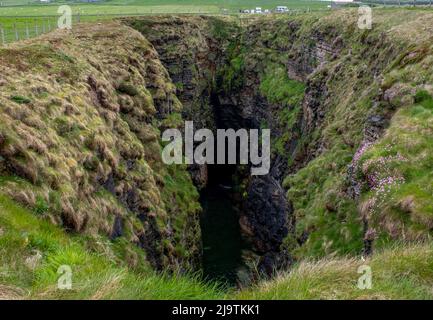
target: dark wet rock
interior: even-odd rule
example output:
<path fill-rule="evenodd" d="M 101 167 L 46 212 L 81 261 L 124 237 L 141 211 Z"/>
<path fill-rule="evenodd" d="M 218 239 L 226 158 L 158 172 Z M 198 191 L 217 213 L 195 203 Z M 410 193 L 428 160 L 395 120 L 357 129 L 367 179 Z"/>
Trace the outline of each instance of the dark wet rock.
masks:
<path fill-rule="evenodd" d="M 326 82 L 324 80 L 326 76 L 326 71 L 319 71 L 314 77 L 309 79 L 307 83 L 307 87 L 302 107 L 303 111 L 302 126 L 302 131 L 304 134 L 308 134 L 321 124 L 326 112 L 325 106 L 323 102 L 326 98 L 327 94 Z"/>
<path fill-rule="evenodd" d="M 248 190 L 248 197 L 245 204 L 245 209 L 242 214 L 248 223 L 253 234 L 253 246 L 256 251 L 263 254 L 270 251 L 278 251 L 283 240 L 287 236 L 288 232 L 287 218 L 289 214 L 289 206 L 286 199 L 284 191 L 277 181 L 269 176 L 260 176 L 253 178 Z"/>
<path fill-rule="evenodd" d="M 301 246 L 302 245 L 308 240 L 309 235 L 308 231 L 306 231 L 304 230 L 301 235 L 301 236 L 296 239 L 298 244 Z"/>
<path fill-rule="evenodd" d="M 292 256 L 285 250 L 275 252 L 268 252 L 261 257 L 258 266 L 258 273 L 267 277 L 270 277 L 274 275 L 276 271 L 283 270 L 288 270 L 292 265 L 294 261 Z"/>
<path fill-rule="evenodd" d="M 147 254 L 147 258 L 151 264 L 156 270 L 161 271 L 163 266 L 161 258 L 163 254 L 161 247 L 161 235 L 156 224 L 156 221 L 153 219 L 143 223 L 144 227 L 145 227 L 145 231 L 139 234 L 138 237 L 139 241 L 138 245 L 145 250 Z"/>
<path fill-rule="evenodd" d="M 112 231 L 110 237 L 111 240 L 114 240 L 122 236 L 123 234 L 123 221 L 121 216 L 116 216 L 113 224 Z"/>
<path fill-rule="evenodd" d="M 381 135 L 383 131 L 386 127 L 388 125 L 388 121 L 383 115 L 379 114 L 373 114 L 368 117 L 366 123 L 364 130 L 365 141 L 372 142 L 378 139 Z"/>
<path fill-rule="evenodd" d="M 199 190 L 201 190 L 206 187 L 206 186 L 208 182 L 208 172 L 207 165 L 203 165 L 193 164 L 188 167 L 188 171 L 189 171 L 194 184 L 197 188 Z"/>

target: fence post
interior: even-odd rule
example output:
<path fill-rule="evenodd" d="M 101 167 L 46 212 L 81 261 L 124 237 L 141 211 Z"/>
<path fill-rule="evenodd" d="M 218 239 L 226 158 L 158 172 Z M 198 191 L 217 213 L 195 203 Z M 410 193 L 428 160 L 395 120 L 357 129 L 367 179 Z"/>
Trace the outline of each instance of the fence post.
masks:
<path fill-rule="evenodd" d="M 79 11 L 77 16 L 78 24 L 80 21 L 80 13 Z"/>
<path fill-rule="evenodd" d="M 15 35 L 15 40 L 18 41 L 19 40 L 19 36 L 18 31 L 16 25 L 16 23 L 13 24 Z"/>
<path fill-rule="evenodd" d="M 38 36 L 39 35 L 38 32 L 38 26 L 36 20 L 35 21 L 35 35 Z"/>
<path fill-rule="evenodd" d="M 42 34 L 44 34 L 46 32 L 45 27 L 45 23 L 43 19 L 42 22 Z"/>
<path fill-rule="evenodd" d="M 28 22 L 26 22 L 26 38 L 29 39 L 30 37 L 29 33 L 29 29 Z"/>
<path fill-rule="evenodd" d="M 5 37 L 4 30 L 2 26 L 3 25 L 0 25 L 1 41 L 2 45 L 5 45 Z"/>
<path fill-rule="evenodd" d="M 51 30 L 51 23 L 48 17 L 47 21 L 48 27 L 48 32 L 52 31 Z"/>

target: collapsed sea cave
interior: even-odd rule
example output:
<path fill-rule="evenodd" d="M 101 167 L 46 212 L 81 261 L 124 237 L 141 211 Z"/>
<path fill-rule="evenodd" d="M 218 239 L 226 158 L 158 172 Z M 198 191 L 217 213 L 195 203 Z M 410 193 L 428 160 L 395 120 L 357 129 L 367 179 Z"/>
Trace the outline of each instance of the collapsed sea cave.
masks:
<path fill-rule="evenodd" d="M 53 298 L 126 299 L 295 299 L 431 298 L 431 277 L 425 276 L 432 263 L 432 150 L 431 137 L 433 117 L 431 33 L 416 29 L 417 37 L 407 30 L 407 23 L 385 11 L 373 30 L 356 30 L 356 11 L 344 10 L 332 17 L 313 14 L 275 19 L 271 15 L 245 21 L 229 16 L 161 16 L 130 17 L 111 22 L 78 24 L 73 31 L 62 31 L 2 48 L 0 55 L 0 109 L 0 242 L 3 248 L 0 263 L 6 271 L 0 279 L 8 297 L 28 299 Z M 218 129 L 271 130 L 270 167 L 267 175 L 253 175 L 254 161 L 246 164 L 166 164 L 164 130 L 170 128 L 179 137 L 191 120 L 196 130 L 206 129 L 218 137 Z M 374 271 L 374 290 L 356 290 L 357 270 L 368 264 Z M 74 290 L 58 291 L 58 265 L 72 267 Z M 409 10 L 411 17 L 431 21 L 432 15 Z"/>
<path fill-rule="evenodd" d="M 209 245 L 206 233 L 211 232 L 211 225 L 230 221 L 232 244 L 225 240 L 226 252 L 232 259 L 227 268 L 208 272 L 230 277 L 244 266 L 248 270 L 246 278 L 272 276 L 276 270 L 289 269 L 295 259 L 311 256 L 322 256 L 334 251 L 342 253 L 358 253 L 364 251 L 363 230 L 356 207 L 357 197 L 351 190 L 360 183 L 350 170 L 351 162 L 357 147 L 378 139 L 386 126 L 387 120 L 393 113 L 377 86 L 369 87 L 397 53 L 397 49 L 380 40 L 381 35 L 371 35 L 370 42 L 378 43 L 386 54 L 378 60 L 374 55 L 367 57 L 372 61 L 370 71 L 364 72 L 360 64 L 351 63 L 359 69 L 357 76 L 365 85 L 354 88 L 345 87 L 353 75 L 345 66 L 348 59 L 358 59 L 363 53 L 354 54 L 332 26 L 324 32 L 293 20 L 289 22 L 264 20 L 259 24 L 251 23 L 241 24 L 235 19 L 199 16 L 192 18 L 179 17 L 130 19 L 125 22 L 143 34 L 152 44 L 176 89 L 176 95 L 182 105 L 182 121 L 193 121 L 195 129 L 208 128 L 215 133 L 218 128 L 247 129 L 271 129 L 270 169 L 268 174 L 260 176 L 249 175 L 248 166 L 191 166 L 189 170 L 196 189 L 201 190 L 202 206 L 221 213 L 221 220 L 208 224 L 205 218 L 218 218 L 217 213 L 204 212 L 201 220 L 204 248 L 203 258 L 206 270 L 211 270 L 209 261 L 217 261 L 216 253 L 211 259 L 212 249 L 223 244 Z M 339 111 L 339 106 L 347 105 L 342 96 L 353 99 L 353 104 L 365 105 L 364 96 L 375 103 L 369 110 L 344 108 Z M 215 192 L 215 186 L 227 190 Z M 222 207 L 216 211 L 213 201 Z M 380 119 L 375 123 L 369 123 L 370 119 Z M 303 32 L 305 26 L 309 31 Z"/>
<path fill-rule="evenodd" d="M 236 22 L 201 17 L 193 20 L 178 19 L 168 22 L 149 19 L 128 21 L 126 22 L 144 34 L 159 54 L 160 59 L 177 88 L 177 95 L 183 106 L 182 117 L 184 121 L 193 121 L 195 130 L 204 128 L 209 129 L 216 135 L 218 129 L 248 130 L 270 128 L 272 142 L 280 138 L 283 129 L 275 115 L 294 108 L 290 105 L 270 102 L 260 90 L 260 77 L 257 70 L 236 70 L 236 66 L 232 66 L 234 60 L 244 59 L 242 46 L 248 45 L 239 41 L 240 31 Z M 202 238 L 202 266 L 204 278 L 242 285 L 250 283 L 253 278 L 263 275 L 270 276 L 275 270 L 289 267 L 292 261 L 290 254 L 280 248 L 283 241 L 293 229 L 290 204 L 286 198 L 282 183 L 283 178 L 287 171 L 287 154 L 278 154 L 272 149 L 270 171 L 265 175 L 250 175 L 251 163 L 240 166 L 239 161 L 234 165 L 227 164 L 189 165 L 189 171 L 193 181 L 200 193 L 200 202 L 203 210 L 200 217 L 200 223 Z M 216 26 L 226 29 L 227 34 L 222 38 L 213 36 Z M 294 149 L 295 142 L 290 139 L 281 143 L 284 150 Z M 237 143 L 237 156 L 239 159 L 239 143 Z"/>

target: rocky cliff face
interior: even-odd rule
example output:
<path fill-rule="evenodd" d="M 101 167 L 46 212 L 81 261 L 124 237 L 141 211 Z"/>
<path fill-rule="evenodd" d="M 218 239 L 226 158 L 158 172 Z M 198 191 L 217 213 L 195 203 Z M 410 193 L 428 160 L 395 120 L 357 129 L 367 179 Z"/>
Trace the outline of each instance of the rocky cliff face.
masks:
<path fill-rule="evenodd" d="M 255 251 L 261 255 L 260 268 L 270 270 L 282 249 L 284 239 L 295 237 L 295 221 L 292 207 L 281 185 L 285 176 L 303 166 L 314 157 L 314 153 L 298 147 L 302 136 L 307 137 L 319 126 L 326 113 L 322 102 L 327 96 L 326 78 L 318 72 L 314 77 L 309 77 L 330 59 L 336 59 L 343 45 L 341 38 L 332 33 L 313 32 L 302 34 L 300 30 L 303 25 L 298 21 L 282 21 L 258 20 L 245 23 L 234 20 L 202 17 L 198 18 L 181 18 L 171 17 L 166 19 L 149 18 L 127 22 L 148 37 L 161 57 L 177 87 L 183 103 L 191 111 L 186 117 L 211 128 L 257 128 L 266 127 L 271 129 L 273 142 L 278 145 L 278 150 L 272 149 L 272 166 L 270 174 L 264 177 L 249 177 L 241 174 L 240 179 L 244 181 L 246 195 L 241 202 L 242 207 L 240 221 L 241 228 L 251 240 Z M 290 84 L 301 87 L 290 94 Z M 284 251 L 286 264 L 291 260 Z M 305 95 L 303 85 L 299 86 L 300 81 L 306 84 Z M 274 90 L 281 94 L 274 96 Z"/>
<path fill-rule="evenodd" d="M 171 18 L 163 20 L 153 19 L 135 20 L 129 23 L 147 36 L 155 47 L 175 83 L 179 83 L 178 92 L 186 110 L 185 117 L 209 128 L 260 128 L 261 124 L 266 121 L 276 129 L 275 113 L 284 108 L 276 103 L 272 104 L 260 93 L 260 73 L 257 67 L 264 68 L 258 57 L 252 57 L 244 52 L 251 50 L 262 53 L 265 49 L 263 45 L 256 43 L 255 38 L 258 28 L 247 30 L 240 29 L 236 21 L 202 17 L 198 18 Z M 261 255 L 271 252 L 277 253 L 282 242 L 291 226 L 287 221 L 290 215 L 289 208 L 281 183 L 287 166 L 283 165 L 284 161 L 280 155 L 270 175 L 251 179 L 247 176 L 240 174 L 240 179 L 245 181 L 247 196 L 239 203 L 242 207 L 240 221 L 242 230 L 251 238 L 255 250 Z M 274 130 L 274 137 L 279 134 Z"/>
<path fill-rule="evenodd" d="M 212 128 L 220 122 L 226 127 L 239 128 L 270 128 L 272 132 L 272 161 L 270 174 L 265 177 L 251 177 L 238 173 L 244 193 L 240 223 L 242 229 L 252 242 L 254 250 L 261 256 L 258 266 L 265 271 L 276 265 L 286 266 L 292 259 L 287 252 L 298 257 L 336 253 L 357 253 L 370 250 L 372 233 L 365 218 L 360 215 L 357 208 L 361 193 L 365 192 L 363 179 L 358 176 L 357 154 L 367 145 L 375 143 L 382 135 L 395 111 L 390 100 L 399 95 L 394 90 L 382 92 L 383 81 L 404 48 L 408 46 L 407 41 L 386 35 L 386 27 L 369 30 L 356 29 L 356 15 L 348 10 L 332 18 L 313 15 L 303 17 L 236 20 L 201 17 L 189 18 L 142 19 L 128 23 L 145 34 L 151 41 L 178 87 L 183 103 L 196 111 L 186 116 Z M 403 104 L 410 104 L 414 90 L 406 90 L 396 100 L 404 100 Z"/>

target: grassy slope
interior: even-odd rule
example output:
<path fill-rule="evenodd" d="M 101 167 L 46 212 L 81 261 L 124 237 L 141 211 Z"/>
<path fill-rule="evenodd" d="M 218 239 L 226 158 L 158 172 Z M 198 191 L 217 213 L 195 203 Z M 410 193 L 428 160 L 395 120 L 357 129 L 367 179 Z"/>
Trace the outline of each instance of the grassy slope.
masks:
<path fill-rule="evenodd" d="M 432 182 L 433 163 L 432 152 L 433 148 L 431 137 L 433 130 L 433 111 L 432 98 L 430 94 L 426 94 L 426 97 L 412 105 L 406 106 L 400 109 L 393 118 L 391 125 L 384 136 L 378 143 L 368 147 L 360 160 L 359 169 L 359 175 L 363 176 L 371 186 L 366 188 L 361 207 L 361 211 L 370 222 L 371 230 L 375 232 L 382 243 L 388 242 L 394 238 L 401 237 L 411 240 L 428 237 L 433 226 L 433 205 L 432 201 L 433 193 Z"/>
<path fill-rule="evenodd" d="M 429 245 L 420 245 L 394 248 L 375 255 L 371 260 L 363 261 L 347 258 L 329 259 L 313 262 L 303 262 L 288 274 L 281 274 L 275 279 L 235 293 L 224 293 L 212 285 L 203 284 L 197 277 L 158 275 L 149 270 L 132 271 L 112 257 L 116 250 L 115 244 L 105 243 L 104 253 L 90 252 L 86 246 L 86 238 L 68 235 L 50 223 L 39 219 L 30 211 L 19 206 L 5 196 L 0 196 L 0 298 L 13 299 L 225 299 L 347 299 L 432 299 L 433 271 L 431 267 L 433 263 L 433 247 Z M 62 265 L 69 265 L 72 269 L 72 290 L 57 290 L 58 268 Z M 357 271 L 360 265 L 369 265 L 372 271 L 372 290 L 360 290 L 356 286 L 359 275 Z"/>
<path fill-rule="evenodd" d="M 175 88 L 148 42 L 139 34 L 116 22 L 102 25 L 83 24 L 69 33 L 58 31 L 48 36 L 0 49 L 1 78 L 0 109 L 2 116 L 0 122 L 0 170 L 4 176 L 18 176 L 23 179 L 6 179 L 0 189 L 4 193 L 36 210 L 39 215 L 48 217 L 56 223 L 72 230 L 96 236 L 101 235 L 112 236 L 117 224 L 116 237 L 120 235 L 127 243 L 145 246 L 148 260 L 165 267 L 178 265 L 185 267 L 194 263 L 200 244 L 200 233 L 197 220 L 199 210 L 198 195 L 185 168 L 180 166 L 167 168 L 162 162 L 158 126 L 160 122 L 155 116 L 157 109 L 163 120 L 166 114 L 180 110 L 181 106 L 174 93 Z M 159 240 L 160 234 L 164 234 L 164 241 Z"/>
<path fill-rule="evenodd" d="M 237 294 L 235 298 L 242 299 L 363 299 L 433 299 L 432 285 L 433 281 L 433 271 L 431 267 L 433 263 L 433 245 L 427 245 L 397 246 L 377 254 L 372 258 L 365 261 L 347 258 L 327 258 L 317 261 L 305 261 L 296 266 L 289 274 L 285 273 L 280 274 L 274 280 L 262 282 L 258 285 Z M 362 265 L 371 267 L 372 283 L 371 289 L 360 290 L 357 286 L 359 277 L 364 274 L 357 272 Z"/>
<path fill-rule="evenodd" d="M 431 181 L 433 145 L 430 138 L 433 130 L 432 113 L 433 80 L 432 73 L 433 48 L 431 41 L 433 34 L 432 13 L 418 11 L 418 17 L 414 21 L 410 20 L 417 15 L 417 11 L 412 11 L 405 17 L 396 11 L 388 20 L 380 21 L 386 28 L 390 28 L 396 42 L 400 41 L 409 43 L 386 71 L 380 85 L 388 108 L 395 112 L 385 133 L 375 144 L 367 147 L 360 157 L 357 167 L 359 176 L 363 181 L 362 199 L 359 210 L 370 224 L 370 231 L 382 243 L 398 238 L 407 240 L 430 239 L 433 222 L 433 210 L 432 206 L 433 192 Z"/>
<path fill-rule="evenodd" d="M 59 228 L 36 217 L 33 212 L 19 206 L 7 197 L 0 195 L 0 298 L 13 299 L 218 299 L 224 297 L 223 293 L 213 286 L 204 284 L 195 276 L 170 276 L 158 275 L 150 270 L 139 270 L 133 271 L 129 269 L 116 258 L 116 243 L 111 243 L 107 240 L 100 240 L 104 250 L 99 252 L 88 250 L 88 241 L 85 237 L 67 235 Z M 72 290 L 59 290 L 56 285 L 60 275 L 56 272 L 61 265 L 69 265 L 72 270 Z"/>

